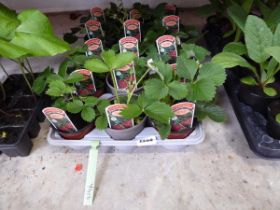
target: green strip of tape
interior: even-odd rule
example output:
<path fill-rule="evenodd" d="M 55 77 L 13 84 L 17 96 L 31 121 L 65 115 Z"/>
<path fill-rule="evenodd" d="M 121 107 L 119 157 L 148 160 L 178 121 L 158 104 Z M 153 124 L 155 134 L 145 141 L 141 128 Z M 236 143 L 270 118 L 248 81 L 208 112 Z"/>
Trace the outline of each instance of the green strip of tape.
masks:
<path fill-rule="evenodd" d="M 96 168 L 97 166 L 98 150 L 100 142 L 98 141 L 92 141 L 91 148 L 89 151 L 89 155 L 87 172 L 85 188 L 84 197 L 84 203 L 83 201 L 84 206 L 91 206 L 93 202 L 95 186 Z"/>

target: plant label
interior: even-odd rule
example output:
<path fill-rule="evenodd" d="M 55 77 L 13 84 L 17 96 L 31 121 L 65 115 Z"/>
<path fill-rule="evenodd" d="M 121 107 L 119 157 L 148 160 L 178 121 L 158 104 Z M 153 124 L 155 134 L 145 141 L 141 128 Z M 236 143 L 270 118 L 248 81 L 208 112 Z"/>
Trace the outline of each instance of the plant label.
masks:
<path fill-rule="evenodd" d="M 49 122 L 58 130 L 62 132 L 69 133 L 77 132 L 78 130 L 65 112 L 64 110 L 54 107 L 47 107 L 42 110 L 43 113 L 46 117 Z"/>
<path fill-rule="evenodd" d="M 92 72 L 88 70 L 84 69 L 80 69 L 72 72 L 73 73 L 78 73 L 83 75 L 83 79 L 75 84 L 75 85 L 77 89 L 77 94 L 81 96 L 90 96 L 95 94 L 96 92 L 96 87 L 94 77 Z"/>
<path fill-rule="evenodd" d="M 177 48 L 176 41 L 175 37 L 171 35 L 164 35 L 160 37 L 156 40 L 156 41 L 158 52 L 160 56 L 169 56 L 169 62 L 174 63 L 176 62 L 176 58 L 178 54 L 177 52 Z"/>
<path fill-rule="evenodd" d="M 134 37 L 140 42 L 141 42 L 141 35 L 140 22 L 138 20 L 132 19 L 128 19 L 130 20 L 127 20 L 123 23 L 124 31 L 125 36 L 129 36 Z"/>
<path fill-rule="evenodd" d="M 138 39 L 137 39 L 134 37 L 125 37 L 119 40 L 119 45 L 120 51 L 121 53 L 128 52 L 133 52 L 138 58 L 139 56 L 139 52 Z"/>
<path fill-rule="evenodd" d="M 166 28 L 169 33 L 175 33 L 175 34 L 179 32 L 180 30 L 180 18 L 178 16 L 174 15 L 169 15 L 171 16 L 165 16 L 162 20 L 162 25 Z"/>
<path fill-rule="evenodd" d="M 157 143 L 157 141 L 156 136 L 148 136 L 148 137 L 141 139 L 137 140 L 137 146 L 141 147 L 142 146 L 147 146 L 156 145 Z"/>
<path fill-rule="evenodd" d="M 129 15 L 130 19 L 132 19 L 139 20 L 139 22 L 142 18 L 142 16 L 140 12 L 136 9 L 132 9 L 131 11 L 130 9 Z"/>
<path fill-rule="evenodd" d="M 175 104 L 171 107 L 174 113 L 174 117 L 171 120 L 171 127 L 172 131 L 179 132 L 188 129 L 192 128 L 193 124 L 194 115 L 195 109 L 195 104 L 190 102 L 183 102 Z"/>
<path fill-rule="evenodd" d="M 166 14 L 172 15 L 175 15 L 176 13 L 176 6 L 173 4 L 165 4 L 165 9 L 164 7 Z"/>
<path fill-rule="evenodd" d="M 114 70 L 113 73 L 114 76 L 117 82 L 117 88 L 120 90 L 127 90 L 125 91 L 132 90 L 133 88 L 137 88 L 136 85 L 136 75 L 135 70 L 134 63 L 131 63 L 119 69 Z"/>
<path fill-rule="evenodd" d="M 102 29 L 101 23 L 99 21 L 95 20 L 88 20 L 85 24 L 85 26 L 88 36 L 89 39 L 93 38 L 97 38 L 102 39 L 103 36 L 104 38 L 104 33 Z"/>
<path fill-rule="evenodd" d="M 90 11 L 91 16 L 93 20 L 96 20 L 102 23 L 105 23 L 105 16 L 103 10 L 99 7 L 93 7 Z"/>
<path fill-rule="evenodd" d="M 94 38 L 87 40 L 85 43 L 86 46 L 87 44 L 88 50 L 86 53 L 87 56 L 96 55 L 100 55 L 103 50 L 103 47 L 102 40 L 97 38 Z"/>
<path fill-rule="evenodd" d="M 134 126 L 134 119 L 126 119 L 121 116 L 121 114 L 120 114 L 123 109 L 127 108 L 127 105 L 125 104 L 112 104 L 114 105 L 110 105 L 105 109 L 108 123 L 110 128 L 118 130 L 126 129 Z"/>

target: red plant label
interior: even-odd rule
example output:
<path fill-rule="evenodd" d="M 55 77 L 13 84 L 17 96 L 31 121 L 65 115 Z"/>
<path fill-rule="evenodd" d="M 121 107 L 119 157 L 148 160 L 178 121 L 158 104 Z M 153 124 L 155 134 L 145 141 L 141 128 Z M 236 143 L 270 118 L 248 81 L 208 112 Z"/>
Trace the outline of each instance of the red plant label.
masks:
<path fill-rule="evenodd" d="M 138 43 L 138 39 L 137 39 L 134 37 L 125 37 L 119 40 L 119 44 L 120 52 L 122 53 L 127 52 L 131 52 L 135 53 L 136 56 L 139 57 L 139 50 Z"/>
<path fill-rule="evenodd" d="M 170 35 L 164 35 L 160 37 L 156 40 L 156 41 L 158 52 L 160 56 L 163 56 L 168 55 L 169 57 L 169 61 L 174 62 L 176 61 L 177 54 L 178 56 L 177 49 L 176 40 L 174 36 Z"/>
<path fill-rule="evenodd" d="M 141 13 L 136 9 L 132 9 L 132 11 L 131 9 L 129 13 L 130 19 L 140 20 L 142 17 Z"/>
<path fill-rule="evenodd" d="M 130 20 L 126 20 L 123 24 L 124 28 L 124 32 L 125 36 L 129 36 L 134 37 L 140 41 L 141 41 L 141 35 L 140 22 L 138 20 L 132 19 L 128 19 Z"/>
<path fill-rule="evenodd" d="M 122 68 L 114 70 L 113 73 L 114 76 L 117 82 L 117 88 L 121 90 L 132 90 L 133 88 L 137 88 L 136 85 L 136 75 L 134 65 L 133 63 L 127 65 Z"/>
<path fill-rule="evenodd" d="M 183 131 L 189 128 L 192 128 L 194 116 L 195 106 L 195 104 L 190 102 L 183 102 L 175 104 L 171 107 L 174 113 L 174 117 L 171 120 L 171 127 L 172 131 L 178 132 Z"/>
<path fill-rule="evenodd" d="M 105 20 L 105 18 L 104 13 L 102 9 L 98 7 L 93 7 L 90 11 L 90 13 L 92 17 L 93 20 L 98 20 L 96 21 L 104 22 Z"/>
<path fill-rule="evenodd" d="M 97 38 L 94 38 L 87 40 L 85 43 L 86 46 L 87 44 L 88 50 L 86 53 L 87 56 L 96 55 L 100 55 L 103 50 L 103 47 L 102 40 Z"/>
<path fill-rule="evenodd" d="M 134 120 L 132 119 L 126 119 L 121 116 L 121 114 L 120 114 L 123 109 L 127 108 L 127 105 L 125 104 L 112 104 L 114 105 L 110 105 L 105 109 L 109 126 L 110 128 L 118 130 L 126 129 L 134 126 Z"/>
<path fill-rule="evenodd" d="M 73 73 L 78 73 L 83 75 L 83 79 L 75 84 L 75 87 L 76 85 L 78 95 L 85 96 L 90 96 L 95 94 L 96 90 L 95 79 L 94 81 L 93 73 L 91 71 L 84 69 L 80 69 L 72 72 Z"/>
<path fill-rule="evenodd" d="M 89 38 L 97 38 L 101 39 L 104 35 L 101 24 L 99 21 L 95 20 L 88 20 L 85 24 L 85 29 L 86 27 L 87 33 Z"/>
<path fill-rule="evenodd" d="M 71 133 L 79 131 L 78 130 L 72 122 L 67 115 L 64 110 L 54 107 L 47 107 L 42 110 L 43 114 L 45 115 L 47 119 L 54 127 L 60 131 L 67 133 Z"/>
<path fill-rule="evenodd" d="M 165 16 L 162 20 L 162 25 L 166 28 L 168 32 L 173 33 L 178 33 L 180 29 L 179 30 L 180 23 L 180 19 L 179 17 L 174 15 L 169 15 L 171 16 Z"/>

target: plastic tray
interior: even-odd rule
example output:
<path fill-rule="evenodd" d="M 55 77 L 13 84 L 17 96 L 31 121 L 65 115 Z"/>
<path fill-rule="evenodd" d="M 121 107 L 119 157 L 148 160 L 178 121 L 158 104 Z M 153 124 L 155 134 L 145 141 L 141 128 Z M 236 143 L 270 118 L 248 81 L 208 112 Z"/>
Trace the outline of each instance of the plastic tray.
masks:
<path fill-rule="evenodd" d="M 268 135 L 266 128 L 266 124 L 267 122 L 265 117 L 261 114 L 255 111 L 250 107 L 239 101 L 238 96 L 239 82 L 237 77 L 228 69 L 228 78 L 224 86 L 231 101 L 233 108 L 238 119 L 245 136 L 252 151 L 259 155 L 263 157 L 270 158 L 280 158 L 280 139 L 275 139 Z"/>
<path fill-rule="evenodd" d="M 65 146 L 70 147 L 74 149 L 81 149 L 86 147 L 90 147 L 91 141 L 100 140 L 100 147 L 114 147 L 121 148 L 144 147 L 144 145 L 140 146 L 139 143 L 140 140 L 150 137 L 155 137 L 156 141 L 151 145 L 145 145 L 145 147 L 150 146 L 161 146 L 165 147 L 169 149 L 173 149 L 178 150 L 186 146 L 190 145 L 194 145 L 203 142 L 205 135 L 204 131 L 201 124 L 197 124 L 195 129 L 187 138 L 183 139 L 179 139 L 161 140 L 159 134 L 155 129 L 151 127 L 147 127 L 132 140 L 125 140 L 119 141 L 111 139 L 106 132 L 95 129 L 88 134 L 81 140 L 66 140 L 61 137 L 53 128 L 50 128 L 47 138 L 49 144 L 56 146 Z"/>

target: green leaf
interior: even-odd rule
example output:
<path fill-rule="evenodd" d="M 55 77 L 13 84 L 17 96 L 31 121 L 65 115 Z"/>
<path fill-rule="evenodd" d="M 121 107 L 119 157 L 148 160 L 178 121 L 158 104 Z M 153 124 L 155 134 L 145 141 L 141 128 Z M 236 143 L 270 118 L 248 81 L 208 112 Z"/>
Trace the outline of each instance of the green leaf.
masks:
<path fill-rule="evenodd" d="M 187 96 L 187 92 L 188 90 L 185 84 L 182 83 L 178 81 L 172 81 L 172 82 L 168 84 L 169 92 L 169 93 L 175 100 L 179 100 L 185 98 Z"/>
<path fill-rule="evenodd" d="M 70 83 L 70 84 L 78 82 L 82 80 L 83 79 L 83 75 L 82 74 L 77 72 L 74 72 L 70 74 L 64 81 L 66 83 Z"/>
<path fill-rule="evenodd" d="M 139 106 L 143 109 L 144 109 L 149 105 L 155 102 L 156 99 L 153 99 L 147 97 L 147 95 L 146 97 L 144 93 L 143 93 L 139 95 L 137 99 L 137 102 Z"/>
<path fill-rule="evenodd" d="M 53 81 L 49 83 L 49 87 L 47 91 L 46 90 L 46 94 L 52 96 L 57 97 L 61 96 L 65 93 L 66 87 L 66 85 L 60 80 L 57 80 Z"/>
<path fill-rule="evenodd" d="M 4 4 L 0 3 L 0 38 L 3 38 L 9 40 L 12 38 L 13 34 L 20 22 L 17 18 L 17 16 L 16 12 L 11 10 L 7 7 Z"/>
<path fill-rule="evenodd" d="M 273 57 L 279 64 L 280 62 L 280 46 L 275 46 L 271 47 L 265 48 L 265 52 L 269 55 Z"/>
<path fill-rule="evenodd" d="M 280 124 L 280 113 L 278 113 L 275 118 L 276 122 Z"/>
<path fill-rule="evenodd" d="M 168 139 L 167 138 L 171 131 L 171 126 L 170 124 L 156 123 L 156 128 L 157 128 L 162 140 Z"/>
<path fill-rule="evenodd" d="M 210 101 L 214 98 L 216 93 L 216 89 L 215 84 L 207 79 L 201 79 L 194 83 L 187 83 L 188 93 L 187 99 L 191 100 L 192 101 Z"/>
<path fill-rule="evenodd" d="M 280 46 L 280 22 L 277 26 L 273 36 L 273 46 Z"/>
<path fill-rule="evenodd" d="M 83 108 L 83 102 L 81 100 L 75 99 L 71 102 L 67 103 L 66 107 L 68 112 L 76 114 L 77 113 L 81 112 Z"/>
<path fill-rule="evenodd" d="M 273 88 L 269 87 L 264 87 L 263 90 L 265 94 L 272 97 L 277 95 L 277 91 Z"/>
<path fill-rule="evenodd" d="M 114 51 L 115 50 L 106 50 L 108 51 L 103 51 L 101 54 L 101 56 L 105 64 L 111 69 L 113 69 L 113 63 L 115 59 L 116 61 L 116 55 Z"/>
<path fill-rule="evenodd" d="M 146 107 L 144 111 L 146 115 L 152 119 L 153 119 L 162 123 L 168 123 L 170 118 L 174 115 L 173 114 L 171 107 L 165 104 L 166 103 L 158 102 L 154 102 L 154 103 Z"/>
<path fill-rule="evenodd" d="M 260 0 L 256 0 L 257 5 L 261 12 L 261 14 L 265 17 L 263 18 L 267 18 L 269 17 L 271 13 L 271 9 L 264 3 Z"/>
<path fill-rule="evenodd" d="M 28 54 L 28 51 L 25 49 L 12 43 L 8 42 L 4 40 L 0 39 L 0 55 L 5 58 L 15 59 L 18 58 L 25 56 Z"/>
<path fill-rule="evenodd" d="M 137 117 L 141 115 L 142 113 L 142 109 L 136 104 L 128 104 L 127 108 L 122 110 L 121 113 L 122 116 L 126 119 L 132 119 Z"/>
<path fill-rule="evenodd" d="M 233 53 L 227 52 L 223 52 L 216 55 L 212 58 L 212 62 L 220 65 L 224 68 L 232 68 L 238 66 L 245 67 L 251 69 L 255 69 L 253 66 L 242 57 Z"/>
<path fill-rule="evenodd" d="M 44 92 L 44 91 L 46 87 L 46 77 L 43 75 L 41 75 L 37 77 L 33 82 L 32 86 L 32 90 L 38 95 L 39 95 Z"/>
<path fill-rule="evenodd" d="M 106 116 L 102 116 L 104 115 L 97 117 L 96 121 L 95 122 L 96 128 L 100 130 L 103 130 L 108 127 L 108 124 Z"/>
<path fill-rule="evenodd" d="M 226 114 L 224 110 L 220 107 L 214 104 L 210 103 L 204 103 L 198 102 L 200 103 L 196 103 L 196 109 L 195 114 L 198 119 L 201 120 L 205 118 L 207 116 L 211 119 L 216 122 L 224 122 L 226 119 Z"/>
<path fill-rule="evenodd" d="M 251 12 L 252 7 L 255 0 L 245 0 L 247 1 L 243 1 L 242 6 L 243 10 L 248 14 L 250 13 L 248 12 Z"/>
<path fill-rule="evenodd" d="M 199 61 L 203 61 L 207 55 L 210 55 L 210 52 L 202 47 L 194 44 L 182 44 L 183 53 L 184 52 L 186 53 L 188 58 L 196 57 Z"/>
<path fill-rule="evenodd" d="M 280 21 L 280 5 L 278 5 L 270 14 L 268 18 L 265 18 L 265 21 L 270 28 L 272 28 L 272 30 L 277 26 Z"/>
<path fill-rule="evenodd" d="M 124 67 L 126 65 L 131 63 L 134 59 L 136 57 L 134 53 L 130 52 L 126 52 L 126 53 L 117 54 L 115 59 L 112 64 L 112 69 L 118 69 Z"/>
<path fill-rule="evenodd" d="M 194 78 L 198 69 L 198 65 L 195 60 L 191 59 L 187 59 L 183 57 L 182 58 L 182 55 L 177 58 L 177 64 L 176 73 L 179 77 L 192 81 Z"/>
<path fill-rule="evenodd" d="M 247 50 L 245 45 L 241 42 L 230 42 L 232 43 L 228 43 L 223 49 L 223 52 L 227 52 L 236 54 L 237 55 L 243 55 L 247 54 Z"/>
<path fill-rule="evenodd" d="M 67 75 L 67 71 L 69 62 L 66 60 L 62 62 L 59 66 L 58 75 L 62 76 L 60 77 L 65 77 Z"/>
<path fill-rule="evenodd" d="M 58 98 L 55 100 L 55 101 L 53 106 L 61 109 L 66 110 L 66 106 L 67 104 L 64 100 L 64 98 L 60 98 L 62 97 Z"/>
<path fill-rule="evenodd" d="M 48 84 L 54 81 L 60 80 L 63 84 L 63 78 L 57 74 L 53 73 L 49 75 L 48 75 L 46 79 L 46 81 Z"/>
<path fill-rule="evenodd" d="M 97 97 L 91 96 L 87 96 L 87 97 L 84 101 L 85 104 L 83 105 L 93 107 L 99 103 L 99 99 Z"/>
<path fill-rule="evenodd" d="M 109 67 L 103 62 L 99 59 L 97 59 L 93 58 L 95 59 L 90 59 L 85 62 L 85 68 L 93 72 L 98 73 L 105 73 L 110 71 Z"/>
<path fill-rule="evenodd" d="M 255 16 L 249 15 L 246 22 L 245 29 L 245 41 L 247 48 L 249 57 L 253 60 L 258 63 L 262 63 L 266 61 L 266 59 L 270 56 L 265 52 L 265 48 L 270 47 L 272 44 L 273 39 L 273 35 L 271 31 L 263 20 Z"/>
<path fill-rule="evenodd" d="M 234 3 L 233 5 L 229 7 L 227 11 L 229 16 L 241 30 L 244 31 L 245 24 L 247 16 L 247 12 L 240 6 L 238 4 Z"/>
<path fill-rule="evenodd" d="M 12 43 L 25 49 L 30 55 L 35 56 L 53 56 L 57 54 L 62 53 L 68 50 L 69 50 L 69 44 L 65 42 L 54 36 L 46 35 L 31 34 L 31 33 L 16 32 L 15 37 L 12 39 L 11 43 Z"/>
<path fill-rule="evenodd" d="M 89 106 L 85 107 L 82 109 L 81 115 L 82 119 L 86 121 L 87 122 L 91 122 L 95 119 L 96 115 L 96 114 L 93 108 L 91 107 L 87 107 Z"/>
<path fill-rule="evenodd" d="M 225 81 L 226 77 L 226 73 L 224 68 L 219 65 L 215 63 L 211 62 L 212 63 L 207 63 L 203 64 L 203 65 L 199 72 L 198 79 L 208 79 L 208 80 L 213 82 L 216 86 L 218 86 L 222 85 Z"/>
<path fill-rule="evenodd" d="M 97 106 L 98 111 L 103 114 L 104 112 L 105 114 L 105 108 L 110 105 L 110 101 L 105 99 L 102 100 L 101 99 Z"/>
<path fill-rule="evenodd" d="M 160 62 L 156 62 L 155 65 L 160 73 L 163 77 L 165 82 L 167 83 L 171 81 L 173 76 L 173 71 L 170 65 L 163 62 L 164 61 L 158 61 Z"/>
<path fill-rule="evenodd" d="M 144 86 L 145 94 L 148 98 L 161 99 L 167 96 L 168 92 L 168 88 L 164 83 L 162 80 L 155 78 L 146 81 Z"/>
<path fill-rule="evenodd" d="M 256 80 L 252 77 L 248 76 L 248 77 L 241 78 L 240 81 L 245 84 L 250 85 L 257 85 L 257 84 Z"/>

